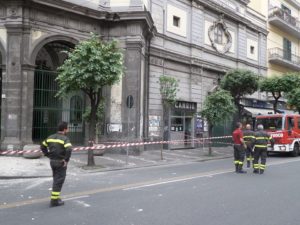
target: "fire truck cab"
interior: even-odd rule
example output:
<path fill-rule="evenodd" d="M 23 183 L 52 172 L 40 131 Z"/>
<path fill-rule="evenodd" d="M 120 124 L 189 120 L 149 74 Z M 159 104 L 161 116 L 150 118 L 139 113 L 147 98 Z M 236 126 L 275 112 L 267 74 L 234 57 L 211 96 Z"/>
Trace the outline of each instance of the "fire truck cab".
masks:
<path fill-rule="evenodd" d="M 275 142 L 274 148 L 268 147 L 268 152 L 290 152 L 293 157 L 299 156 L 300 136 L 300 114 L 271 114 L 269 115 L 260 115 L 256 117 L 256 125 L 261 124 L 264 126 L 264 130 L 268 132 L 271 135 Z"/>

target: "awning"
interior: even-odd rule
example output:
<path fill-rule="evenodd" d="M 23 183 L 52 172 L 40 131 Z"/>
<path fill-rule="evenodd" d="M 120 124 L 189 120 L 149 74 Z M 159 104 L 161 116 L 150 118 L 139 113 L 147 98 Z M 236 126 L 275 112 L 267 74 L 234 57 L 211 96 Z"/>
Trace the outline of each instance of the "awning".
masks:
<path fill-rule="evenodd" d="M 274 114 L 274 113 L 273 109 L 257 108 L 248 107 L 244 107 L 244 111 L 247 113 L 251 114 L 252 117 L 254 117 L 258 115 L 267 115 Z M 295 112 L 291 110 L 282 110 L 286 113 L 284 114 L 295 114 Z"/>
<path fill-rule="evenodd" d="M 245 107 L 243 108 L 245 112 L 251 114 L 253 118 L 254 117 L 258 115 L 274 114 L 272 113 L 275 112 L 271 109 L 257 108 Z"/>

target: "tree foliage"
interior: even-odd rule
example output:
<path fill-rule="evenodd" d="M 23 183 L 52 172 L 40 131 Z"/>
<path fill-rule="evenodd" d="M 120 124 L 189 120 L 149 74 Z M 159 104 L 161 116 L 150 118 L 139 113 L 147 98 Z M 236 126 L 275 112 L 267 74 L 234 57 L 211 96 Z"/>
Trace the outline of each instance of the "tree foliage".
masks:
<path fill-rule="evenodd" d="M 275 76 L 264 78 L 261 80 L 259 85 L 260 87 L 260 91 L 263 91 L 271 93 L 275 101 L 274 100 L 273 107 L 274 113 L 276 113 L 277 109 L 277 105 L 279 100 L 283 95 L 285 93 L 287 94 L 295 88 L 300 86 L 300 77 L 299 73 L 287 73 L 280 76 Z"/>
<path fill-rule="evenodd" d="M 297 87 L 287 94 L 287 96 L 286 96 L 288 101 L 287 102 L 290 106 L 294 107 L 298 112 L 300 115 L 300 87 Z"/>
<path fill-rule="evenodd" d="M 123 70 L 123 54 L 117 46 L 117 41 L 105 42 L 101 41 L 97 35 L 93 34 L 90 39 L 80 42 L 73 51 L 67 52 L 68 56 L 63 65 L 58 68 L 59 74 L 57 78 L 60 88 L 58 95 L 63 96 L 72 91 L 82 90 L 85 93 L 92 99 L 96 99 L 99 89 L 107 85 L 112 85 L 119 81 Z"/>
<path fill-rule="evenodd" d="M 163 75 L 159 77 L 160 88 L 160 92 L 163 100 L 170 104 L 170 105 L 176 102 L 176 97 L 178 90 L 178 82 L 175 78 Z"/>
<path fill-rule="evenodd" d="M 201 116 L 207 120 L 209 125 L 209 137 L 213 136 L 212 135 L 212 130 L 214 126 L 222 122 L 231 117 L 236 110 L 235 106 L 233 102 L 233 98 L 229 92 L 221 89 L 207 96 L 204 102 L 203 110 L 201 112 Z M 209 145 L 209 155 L 213 154 L 212 153 L 211 145 Z"/>
<path fill-rule="evenodd" d="M 248 94 L 252 94 L 256 91 L 258 90 L 258 75 L 253 72 L 249 70 L 239 69 L 235 69 L 226 73 L 226 74 L 221 81 L 221 88 L 230 92 L 234 99 L 239 99 L 243 96 Z"/>
<path fill-rule="evenodd" d="M 204 106 L 202 112 L 201 110 L 201 115 L 207 120 L 209 124 L 213 126 L 220 123 L 225 120 L 231 117 L 232 115 L 236 110 L 236 109 L 233 103 L 233 98 L 229 92 L 221 89 L 207 96 L 204 102 Z"/>
<path fill-rule="evenodd" d="M 221 81 L 220 87 L 225 90 L 229 91 L 232 96 L 234 99 L 234 103 L 238 110 L 238 116 L 239 118 L 242 111 L 242 106 L 240 103 L 241 98 L 246 95 L 250 95 L 257 91 L 259 86 L 259 76 L 253 72 L 249 70 L 241 69 L 235 69 L 226 73 L 226 74 Z"/>
<path fill-rule="evenodd" d="M 64 62 L 62 66 L 58 68 L 59 75 L 58 75 L 57 79 L 59 86 L 58 96 L 64 96 L 73 91 L 82 91 L 89 97 L 90 103 L 90 113 L 88 113 L 87 118 L 89 122 L 89 138 L 90 142 L 94 142 L 95 138 L 97 120 L 102 116 L 97 116 L 101 110 L 101 101 L 103 101 L 102 94 L 102 88 L 105 86 L 111 86 L 119 81 L 123 72 L 123 54 L 120 48 L 118 48 L 116 41 L 104 42 L 97 35 L 92 34 L 90 39 L 80 42 L 71 52 L 66 52 L 68 57 Z M 94 165 L 94 160 L 89 157 L 88 165 Z"/>

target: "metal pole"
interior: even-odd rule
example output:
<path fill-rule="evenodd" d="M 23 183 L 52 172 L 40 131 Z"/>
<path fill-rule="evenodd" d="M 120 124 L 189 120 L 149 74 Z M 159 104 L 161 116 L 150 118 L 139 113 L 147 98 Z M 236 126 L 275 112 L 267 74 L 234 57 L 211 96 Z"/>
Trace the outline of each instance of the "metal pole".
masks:
<path fill-rule="evenodd" d="M 128 112 L 127 125 L 127 144 L 129 144 L 129 120 L 130 112 L 130 108 L 128 108 Z M 127 145 L 126 152 L 126 166 L 128 166 L 128 162 L 129 152 L 129 145 Z"/>

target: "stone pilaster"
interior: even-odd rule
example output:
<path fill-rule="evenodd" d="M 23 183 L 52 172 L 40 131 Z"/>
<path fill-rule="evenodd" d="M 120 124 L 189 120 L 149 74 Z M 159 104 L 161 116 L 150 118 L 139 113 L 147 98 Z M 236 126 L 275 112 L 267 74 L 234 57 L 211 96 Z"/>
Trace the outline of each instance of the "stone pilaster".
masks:
<path fill-rule="evenodd" d="M 124 126 L 124 134 L 132 139 L 140 139 L 142 136 L 143 117 L 144 103 L 143 99 L 144 93 L 143 94 L 144 86 L 144 72 L 142 66 L 142 61 L 144 61 L 144 57 L 142 54 L 143 43 L 140 41 L 135 40 L 135 41 L 126 41 L 125 61 L 125 65 L 126 69 L 124 78 L 123 79 L 123 108 L 122 119 Z M 134 103 L 133 107 L 129 109 L 126 105 L 127 96 L 133 96 Z M 129 127 L 127 126 L 129 123 Z"/>
<path fill-rule="evenodd" d="M 21 105 L 22 101 L 22 70 L 21 66 L 22 62 L 21 56 L 23 43 L 22 42 L 22 35 L 23 27 L 20 25 L 14 24 L 6 25 L 7 31 L 7 49 L 6 66 L 6 70 L 2 83 L 3 89 L 3 93 L 6 97 L 2 102 L 2 116 L 4 119 L 2 127 L 2 137 L 3 135 L 2 149 L 21 149 L 21 129 L 20 131 L 22 109 Z"/>

